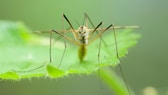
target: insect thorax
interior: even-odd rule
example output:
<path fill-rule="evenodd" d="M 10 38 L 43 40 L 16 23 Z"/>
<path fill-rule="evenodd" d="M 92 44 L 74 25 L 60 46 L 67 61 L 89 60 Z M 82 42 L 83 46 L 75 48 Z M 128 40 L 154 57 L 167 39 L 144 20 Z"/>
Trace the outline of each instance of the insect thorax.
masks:
<path fill-rule="evenodd" d="M 82 44 L 88 44 L 88 40 L 89 32 L 88 28 L 85 26 L 80 26 L 78 29 L 78 39 L 81 45 Z"/>

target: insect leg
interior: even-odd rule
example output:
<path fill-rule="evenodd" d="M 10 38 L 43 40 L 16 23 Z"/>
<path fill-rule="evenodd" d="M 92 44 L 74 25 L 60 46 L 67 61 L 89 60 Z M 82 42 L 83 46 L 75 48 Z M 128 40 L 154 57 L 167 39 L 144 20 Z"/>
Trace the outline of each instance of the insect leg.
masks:
<path fill-rule="evenodd" d="M 74 28 L 69 20 L 64 13 L 63 16 L 70 26 L 70 27 L 72 30 L 72 32 L 75 38 L 75 40 L 78 40 L 78 35 Z"/>
<path fill-rule="evenodd" d="M 128 91 L 129 95 L 131 95 L 131 92 L 128 86 L 128 83 L 124 74 L 121 64 L 119 64 L 119 68 L 124 81 L 126 87 Z M 112 29 L 114 33 L 115 44 L 116 50 L 116 54 L 118 61 L 119 59 L 119 54 L 118 47 L 116 34 L 114 24 L 112 24 Z"/>

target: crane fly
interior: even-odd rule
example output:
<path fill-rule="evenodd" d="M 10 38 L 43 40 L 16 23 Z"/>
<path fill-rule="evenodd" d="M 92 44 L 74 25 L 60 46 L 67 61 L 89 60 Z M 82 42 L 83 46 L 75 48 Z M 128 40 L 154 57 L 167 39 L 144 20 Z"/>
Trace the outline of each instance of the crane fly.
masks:
<path fill-rule="evenodd" d="M 73 35 L 74 39 L 72 39 L 66 36 L 62 33 L 58 32 L 54 30 L 51 30 L 51 32 L 53 32 L 61 36 L 67 40 L 71 42 L 79 47 L 78 54 L 78 55 L 80 62 L 83 62 L 85 56 L 87 51 L 87 46 L 92 43 L 92 42 L 98 38 L 107 30 L 112 27 L 114 26 L 112 24 L 107 27 L 108 28 L 102 29 L 100 30 L 102 30 L 99 34 L 98 32 L 96 32 L 100 26 L 102 25 L 102 22 L 99 23 L 94 29 L 90 29 L 88 28 L 88 24 L 80 26 L 79 26 L 78 30 L 75 30 L 68 18 L 67 19 L 66 15 L 63 14 L 64 19 L 68 22 L 69 25 L 72 30 L 71 31 Z M 93 38 L 94 39 L 89 40 L 95 32 L 98 34 Z M 85 18 L 89 18 L 87 14 L 85 14 Z M 50 55 L 50 63 L 51 61 L 51 54 Z M 51 45 L 51 39 L 50 41 L 50 47 Z M 88 20 L 92 23 L 90 19 Z M 50 53 L 51 53 L 51 49 L 50 48 Z M 94 27 L 93 23 L 92 26 Z M 66 45 L 65 48 L 66 50 Z"/>
<path fill-rule="evenodd" d="M 61 32 L 55 30 L 51 30 L 50 33 L 50 63 L 52 62 L 51 55 L 51 42 L 52 32 L 53 32 L 64 38 L 65 48 L 61 58 L 61 60 L 59 64 L 60 65 L 62 63 L 63 57 L 65 53 L 67 47 L 66 44 L 65 40 L 67 40 L 72 43 L 78 46 L 79 47 L 78 50 L 78 57 L 81 64 L 83 62 L 87 52 L 87 46 L 89 45 L 97 39 L 100 38 L 99 48 L 98 51 L 98 56 L 97 54 L 98 60 L 98 64 L 100 64 L 100 53 L 101 43 L 103 42 L 104 45 L 106 45 L 106 43 L 101 36 L 104 35 L 102 34 L 108 30 L 112 30 L 112 31 L 114 34 L 115 46 L 117 59 L 119 59 L 118 49 L 116 33 L 115 34 L 115 29 L 119 29 L 132 28 L 138 28 L 138 26 L 114 26 L 114 24 L 111 24 L 105 28 L 100 28 L 101 25 L 102 27 L 103 22 L 101 22 L 95 27 L 89 16 L 85 13 L 84 14 L 85 18 L 84 19 L 85 26 L 84 24 L 80 26 L 79 26 L 77 30 L 75 30 L 70 21 L 66 16 L 67 15 L 63 14 L 63 19 L 65 19 L 68 24 L 69 24 L 70 28 L 69 30 L 64 30 Z M 124 75 L 122 69 L 120 65 L 119 68 L 122 74 L 122 76 L 125 82 L 125 84 L 130 95 L 131 95 L 131 91 L 130 93 L 129 88 L 128 86 Z M 74 39 L 72 39 L 72 38 L 65 35 L 64 36 L 64 31 L 65 33 L 67 32 L 71 32 L 73 35 Z M 89 21 L 93 28 L 94 29 L 90 29 L 88 26 L 87 20 Z M 96 34 L 96 35 L 93 34 L 97 33 Z"/>
<path fill-rule="evenodd" d="M 89 45 L 97 39 L 100 38 L 100 45 L 102 41 L 106 46 L 106 43 L 101 36 L 104 35 L 102 34 L 108 30 L 113 30 L 114 34 L 115 45 L 117 58 L 118 58 L 118 51 L 117 40 L 116 36 L 115 29 L 119 29 L 134 28 L 138 28 L 138 26 L 115 26 L 112 24 L 111 24 L 105 28 L 100 28 L 101 25 L 102 27 L 103 22 L 100 22 L 95 28 L 95 26 L 88 15 L 85 12 L 84 14 L 85 18 L 84 19 L 84 24 L 78 27 L 78 28 L 76 31 L 75 29 L 68 18 L 67 18 L 65 14 L 63 14 L 63 19 L 65 19 L 69 25 L 70 27 L 71 28 L 67 30 L 63 30 L 65 29 L 59 31 L 55 30 L 51 30 L 50 33 L 50 63 L 52 62 L 51 55 L 52 51 L 51 53 L 52 34 L 53 32 L 64 38 L 66 40 L 67 40 L 75 45 L 79 47 L 78 50 L 78 55 L 79 61 L 82 63 L 83 62 L 87 52 L 87 46 Z M 69 37 L 63 34 L 68 33 L 66 32 L 71 32 L 73 34 L 73 38 Z M 67 47 L 65 42 L 65 47 L 61 60 L 60 64 L 61 64 L 63 57 Z M 88 26 L 87 20 L 89 21 L 93 28 L 94 29 L 90 29 Z M 99 52 L 98 54 L 98 60 L 99 58 Z M 96 35 L 93 34 L 97 33 L 96 34 Z M 100 46 L 99 47 L 100 49 Z M 100 53 L 100 50 L 99 51 Z"/>
<path fill-rule="evenodd" d="M 105 28 L 101 27 L 103 23 L 103 22 L 98 23 L 97 26 L 94 25 L 89 16 L 85 13 L 84 14 L 84 20 L 83 25 L 79 26 L 78 29 L 75 30 L 75 29 L 68 18 L 67 18 L 65 14 L 63 14 L 62 18 L 67 22 L 69 26 L 68 30 L 59 30 L 61 31 L 53 30 L 49 31 L 50 33 L 50 41 L 49 58 L 51 64 L 52 62 L 52 55 L 51 57 L 52 49 L 51 51 L 52 43 L 52 33 L 56 33 L 57 34 L 61 37 L 64 38 L 64 48 L 65 46 L 63 53 L 61 57 L 61 60 L 58 66 L 58 68 L 61 64 L 65 54 L 67 46 L 66 44 L 66 40 L 70 42 L 79 47 L 78 50 L 78 55 L 79 61 L 81 64 L 84 60 L 85 62 L 85 57 L 87 53 L 87 46 L 88 46 L 93 43 L 93 42 L 99 38 L 100 40 L 98 48 L 98 52 L 97 56 L 98 64 L 100 64 L 100 51 L 102 42 L 106 47 L 106 43 L 102 37 L 103 34 L 108 30 L 112 30 L 112 31 L 114 35 L 114 39 L 116 54 L 118 60 L 119 58 L 118 47 L 117 43 L 117 39 L 115 31 L 115 29 L 119 29 L 134 28 L 140 28 L 137 26 L 114 26 L 114 24 L 111 24 Z M 130 94 L 129 88 L 128 88 L 126 80 L 123 74 L 123 72 L 121 66 L 119 66 L 122 73 L 123 78 L 125 82 L 127 88 Z M 43 67 L 46 65 L 42 65 L 42 66 L 29 70 L 26 72 L 32 71 Z M 70 37 L 65 35 L 65 34 L 69 32 L 73 34 L 73 38 Z M 93 28 L 94 29 L 90 29 L 89 26 L 88 21 Z M 47 32 L 48 34 L 48 31 L 42 31 L 40 31 L 44 33 Z M 64 28 L 64 24 L 63 27 Z"/>

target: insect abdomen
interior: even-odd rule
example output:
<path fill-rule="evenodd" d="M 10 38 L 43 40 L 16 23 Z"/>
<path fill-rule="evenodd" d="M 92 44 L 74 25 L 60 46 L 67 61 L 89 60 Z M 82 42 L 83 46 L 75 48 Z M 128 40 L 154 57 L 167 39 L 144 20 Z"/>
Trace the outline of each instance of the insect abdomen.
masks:
<path fill-rule="evenodd" d="M 83 44 L 79 47 L 78 54 L 78 56 L 80 60 L 80 62 L 82 62 L 86 54 L 86 46 L 87 45 Z"/>

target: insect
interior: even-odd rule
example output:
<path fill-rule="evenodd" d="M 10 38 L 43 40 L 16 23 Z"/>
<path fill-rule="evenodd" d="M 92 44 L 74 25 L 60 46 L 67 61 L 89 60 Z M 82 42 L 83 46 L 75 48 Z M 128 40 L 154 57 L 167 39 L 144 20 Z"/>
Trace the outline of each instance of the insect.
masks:
<path fill-rule="evenodd" d="M 63 30 L 60 32 L 61 31 L 51 30 L 50 33 L 50 63 L 52 62 L 51 53 L 52 53 L 51 50 L 51 45 L 52 41 L 51 41 L 52 36 L 52 32 L 56 33 L 57 34 L 66 40 L 67 40 L 75 45 L 77 45 L 79 47 L 78 50 L 78 55 L 79 61 L 82 63 L 83 62 L 85 57 L 87 53 L 87 46 L 88 46 L 92 43 L 97 39 L 100 38 L 100 45 L 102 41 L 106 46 L 106 43 L 101 36 L 104 35 L 102 34 L 108 30 L 113 30 L 115 43 L 116 53 L 117 59 L 118 57 L 118 51 L 117 40 L 116 36 L 115 29 L 119 29 L 134 28 L 139 28 L 136 26 L 115 26 L 112 24 L 111 24 L 105 28 L 99 28 L 102 26 L 103 22 L 100 22 L 95 28 L 95 26 L 88 15 L 85 12 L 84 14 L 85 18 L 84 19 L 84 24 L 80 26 L 80 24 L 77 30 L 75 30 L 75 29 L 72 25 L 70 21 L 66 16 L 67 15 L 63 14 L 63 19 L 65 19 L 69 25 L 70 27 L 70 29 L 68 30 Z M 69 37 L 63 34 L 68 33 L 66 32 L 71 32 L 73 34 L 73 38 Z M 63 57 L 65 53 L 67 47 L 65 42 L 65 48 L 63 54 L 61 58 L 61 60 L 60 64 L 61 64 Z M 89 21 L 91 25 L 93 28 L 94 29 L 90 29 L 88 26 L 88 21 Z M 98 57 L 98 61 L 99 59 L 100 51 L 100 47 L 101 47 L 99 44 Z"/>
<path fill-rule="evenodd" d="M 115 43 L 116 54 L 117 58 L 119 58 L 118 47 L 117 43 L 117 39 L 115 31 L 115 29 L 134 28 L 139 28 L 136 26 L 114 26 L 114 24 L 111 24 L 105 28 L 101 27 L 103 24 L 103 22 L 98 23 L 97 26 L 94 25 L 89 16 L 85 13 L 84 12 L 84 16 L 85 16 L 83 25 L 79 26 L 79 27 L 76 31 L 75 29 L 68 18 L 67 18 L 65 14 L 63 14 L 63 19 L 65 19 L 69 26 L 68 30 L 64 30 L 64 29 L 61 31 L 51 30 L 50 33 L 50 44 L 49 55 L 50 63 L 52 63 L 52 49 L 51 51 L 52 43 L 52 33 L 56 33 L 57 34 L 64 39 L 64 46 L 65 48 L 62 55 L 61 60 L 59 63 L 58 67 L 60 66 L 62 62 L 67 48 L 66 41 L 66 40 L 70 42 L 79 47 L 78 50 L 78 58 L 80 63 L 84 62 L 87 52 L 87 46 L 91 45 L 95 40 L 100 39 L 99 45 L 98 48 L 98 52 L 97 56 L 98 64 L 100 64 L 100 58 L 101 44 L 104 43 L 102 44 L 106 45 L 106 43 L 103 38 L 102 35 L 108 30 L 113 30 Z M 73 38 L 65 35 L 65 33 L 67 33 L 69 32 L 73 34 Z M 44 65 L 41 66 L 30 70 L 28 71 L 32 71 L 40 68 L 46 66 Z M 93 28 L 94 29 L 90 29 L 89 26 L 88 22 L 90 23 Z M 123 77 L 125 82 L 126 83 L 126 82 L 125 77 Z M 123 72 L 121 67 L 120 66 L 121 72 Z M 127 88 L 128 88 L 127 84 L 126 84 Z M 124 76 L 123 74 L 121 75 Z M 89 51 L 88 53 L 90 53 Z M 64 25 L 63 26 L 64 28 Z"/>
<path fill-rule="evenodd" d="M 74 39 L 72 39 L 68 37 L 61 33 L 54 30 L 51 30 L 51 32 L 53 32 L 61 36 L 67 40 L 71 42 L 79 47 L 78 51 L 78 55 L 80 62 L 83 62 L 85 56 L 87 51 L 87 46 L 92 43 L 92 42 L 98 38 L 101 38 L 101 35 L 107 30 L 112 27 L 114 26 L 112 24 L 107 27 L 107 28 L 101 30 L 103 31 L 99 32 L 101 33 L 96 32 L 101 25 L 102 25 L 102 22 L 101 22 L 95 27 L 86 13 L 85 14 L 85 18 L 89 18 L 88 19 L 91 23 L 94 28 L 95 29 L 89 29 L 88 26 L 87 22 L 86 25 L 79 26 L 78 30 L 75 30 L 68 18 L 67 19 L 66 15 L 63 14 L 63 16 L 68 23 L 70 27 L 73 30 L 71 31 L 73 34 Z M 91 40 L 89 40 L 95 32 L 98 34 Z M 50 62 L 51 60 L 51 54 L 50 55 Z M 51 45 L 51 39 L 50 41 L 50 47 Z M 50 53 L 51 53 L 51 49 L 50 48 Z M 66 45 L 65 48 L 66 50 Z"/>
<path fill-rule="evenodd" d="M 78 57 L 81 64 L 83 62 L 85 57 L 87 53 L 87 46 L 89 45 L 97 39 L 100 38 L 99 47 L 97 56 L 98 62 L 99 65 L 100 63 L 100 52 L 101 44 L 102 42 L 105 46 L 106 44 L 106 43 L 103 39 L 102 37 L 103 33 L 107 31 L 108 30 L 113 30 L 115 43 L 116 55 L 118 59 L 119 57 L 118 50 L 117 39 L 115 31 L 115 29 L 130 28 L 138 28 L 138 26 L 114 26 L 114 24 L 111 24 L 105 28 L 99 28 L 102 26 L 103 22 L 101 22 L 95 27 L 89 16 L 85 13 L 84 12 L 85 20 L 84 18 L 85 24 L 86 25 L 82 25 L 76 30 L 75 30 L 68 18 L 67 18 L 65 14 L 63 14 L 63 18 L 66 20 L 69 25 L 71 30 L 65 30 L 63 33 L 55 30 L 51 30 L 50 35 L 51 36 L 52 36 L 52 32 L 53 32 L 59 35 L 65 39 L 63 40 L 67 40 L 72 43 L 78 46 L 79 47 L 78 50 Z M 119 68 L 123 77 L 126 86 L 130 95 L 131 95 L 131 94 L 124 75 L 122 69 L 120 65 Z M 64 32 L 71 32 L 73 35 L 74 39 L 73 39 L 69 37 L 64 35 Z M 65 48 L 61 58 L 61 60 L 59 65 L 59 67 L 62 62 L 67 46 L 66 48 L 66 41 L 65 44 Z M 50 62 L 52 62 L 51 55 L 52 51 L 51 53 L 51 38 L 50 41 Z M 87 20 L 89 21 L 93 28 L 93 29 L 88 28 L 88 25 Z"/>

